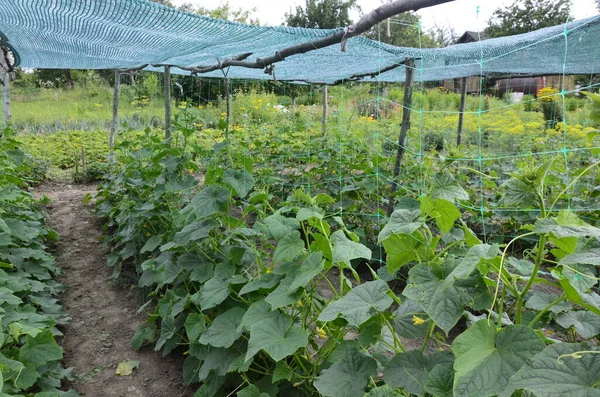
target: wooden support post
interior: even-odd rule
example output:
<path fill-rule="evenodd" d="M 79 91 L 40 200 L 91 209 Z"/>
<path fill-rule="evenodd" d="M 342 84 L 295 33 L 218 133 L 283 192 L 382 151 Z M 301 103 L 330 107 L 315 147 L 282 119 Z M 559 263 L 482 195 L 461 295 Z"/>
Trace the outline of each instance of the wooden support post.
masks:
<path fill-rule="evenodd" d="M 392 214 L 395 202 L 395 197 L 397 190 L 397 180 L 399 175 L 403 157 L 404 155 L 407 135 L 411 124 L 411 118 L 412 96 L 413 92 L 414 70 L 415 66 L 414 59 L 407 59 L 405 65 L 406 74 L 404 95 L 401 128 L 398 141 L 398 147 L 397 152 L 391 185 L 391 193 L 388 206 L 388 217 Z"/>
<path fill-rule="evenodd" d="M 11 120 L 12 116 L 11 110 L 10 87 L 10 72 L 6 71 L 3 78 L 3 112 L 4 122 L 6 126 Z"/>
<path fill-rule="evenodd" d="M 164 70 L 164 82 L 165 116 L 165 139 L 170 139 L 171 135 L 171 82 L 170 67 L 165 65 Z"/>
<path fill-rule="evenodd" d="M 229 133 L 230 129 L 231 106 L 230 101 L 231 94 L 230 93 L 230 80 L 229 78 L 225 78 L 225 85 L 226 107 L 226 132 Z"/>
<path fill-rule="evenodd" d="M 457 146 L 461 145 L 462 138 L 462 134 L 464 122 L 464 115 L 466 102 L 467 86 L 467 78 L 463 77 L 461 80 L 461 95 L 459 113 L 459 118 L 457 136 Z"/>
<path fill-rule="evenodd" d="M 120 74 L 119 70 L 115 70 L 115 77 L 113 99 L 113 109 L 112 120 L 110 129 L 109 142 L 109 148 L 113 148 L 114 144 L 114 140 L 117 127 L 118 119 L 118 114 L 120 91 Z"/>
<path fill-rule="evenodd" d="M 325 135 L 327 128 L 328 107 L 328 86 L 324 84 L 323 89 L 323 106 L 322 125 L 322 129 L 323 135 Z"/>

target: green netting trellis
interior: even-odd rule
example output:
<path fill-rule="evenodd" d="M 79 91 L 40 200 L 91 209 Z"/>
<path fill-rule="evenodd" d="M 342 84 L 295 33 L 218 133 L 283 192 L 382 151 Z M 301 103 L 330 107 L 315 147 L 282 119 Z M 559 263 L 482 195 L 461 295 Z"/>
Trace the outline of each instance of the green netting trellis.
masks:
<path fill-rule="evenodd" d="M 17 55 L 17 67 L 92 69 L 133 68 L 148 64 L 164 64 L 189 67 L 209 65 L 247 53 L 252 53 L 251 59 L 272 55 L 283 48 L 330 35 L 334 30 L 250 26 L 182 12 L 144 0 L 0 0 L 0 33 Z M 484 74 L 584 74 L 597 72 L 598 56 L 597 38 L 600 33 L 600 16 L 521 35 L 435 49 L 402 48 L 386 45 L 361 37 L 350 38 L 347 52 L 341 52 L 337 45 L 290 57 L 276 65 L 276 77 L 280 80 L 331 83 L 356 74 L 373 73 L 409 58 L 416 58 L 417 80 L 428 81 Z M 252 79 L 271 79 L 263 71 L 234 67 L 228 73 L 229 78 Z M 403 81 L 405 74 L 402 66 L 377 76 L 379 81 Z M 577 55 L 564 61 L 555 55 L 565 51 L 565 45 L 568 52 Z M 213 71 L 205 76 L 223 77 L 222 71 Z M 174 68 L 172 73 L 188 73 Z"/>

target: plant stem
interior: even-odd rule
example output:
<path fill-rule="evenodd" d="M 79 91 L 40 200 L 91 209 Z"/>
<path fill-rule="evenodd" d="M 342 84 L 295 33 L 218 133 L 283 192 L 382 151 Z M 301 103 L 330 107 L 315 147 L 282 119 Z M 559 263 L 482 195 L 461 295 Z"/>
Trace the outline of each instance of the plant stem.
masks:
<path fill-rule="evenodd" d="M 422 345 L 420 349 L 423 353 L 424 352 L 430 339 L 435 328 L 435 323 L 431 318 L 429 327 L 428 332 Z"/>
<path fill-rule="evenodd" d="M 517 299 L 517 305 L 515 323 L 517 325 L 521 324 L 522 312 L 522 308 L 524 299 L 527 293 L 533 284 L 534 280 L 538 273 L 544 256 L 545 247 L 546 243 L 546 235 L 541 235 L 538 245 L 538 251 L 536 257 L 534 268 L 530 277 L 527 283 L 522 291 L 519 295 Z"/>
<path fill-rule="evenodd" d="M 550 303 L 539 312 L 533 320 L 529 323 L 528 327 L 533 327 L 541 318 L 544 314 L 548 312 L 550 308 L 557 304 L 566 299 L 566 295 L 563 295 L 558 298 Z"/>
<path fill-rule="evenodd" d="M 398 337 L 393 327 L 389 321 L 385 316 L 381 316 L 381 319 L 382 317 L 386 326 L 387 326 L 393 337 L 395 345 L 402 351 L 400 352 L 406 352 L 406 350 L 402 343 Z"/>

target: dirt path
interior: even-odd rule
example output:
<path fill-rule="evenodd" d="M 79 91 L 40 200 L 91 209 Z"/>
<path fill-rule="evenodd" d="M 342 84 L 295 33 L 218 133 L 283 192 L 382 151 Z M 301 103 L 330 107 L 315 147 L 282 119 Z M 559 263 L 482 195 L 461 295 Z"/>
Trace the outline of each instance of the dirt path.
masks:
<path fill-rule="evenodd" d="M 140 303 L 132 292 L 106 282 L 111 273 L 106 264 L 107 249 L 99 242 L 100 227 L 93 213 L 91 205 L 83 205 L 82 201 L 86 194 L 94 192 L 94 186 L 47 184 L 40 187 L 36 193 L 40 196 L 44 194 L 51 198 L 52 202 L 47 208 L 50 226 L 60 234 L 61 240 L 56 251 L 57 264 L 65 271 L 60 280 L 69 289 L 61 296 L 61 301 L 72 317 L 72 322 L 62 331 L 66 334 L 61 344 L 65 347 L 65 367 L 74 367 L 77 380 L 71 385 L 84 397 L 170 397 L 187 396 L 191 394 L 185 391 L 182 384 L 181 361 L 162 357 L 161 352 L 155 353 L 150 347 L 138 352 L 132 352 L 130 342 L 138 325 L 145 317 L 136 313 Z M 116 376 L 115 371 L 119 363 L 127 359 L 137 360 L 141 363 L 131 376 Z"/>

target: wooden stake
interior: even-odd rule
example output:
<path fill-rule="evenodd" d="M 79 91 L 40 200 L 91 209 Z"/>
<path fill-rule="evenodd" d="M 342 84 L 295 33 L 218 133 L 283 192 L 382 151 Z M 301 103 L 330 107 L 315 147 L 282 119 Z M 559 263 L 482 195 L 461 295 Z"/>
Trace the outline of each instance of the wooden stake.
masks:
<path fill-rule="evenodd" d="M 467 78 L 463 77 L 461 80 L 461 95 L 459 113 L 459 118 L 457 136 L 457 146 L 461 145 L 463 127 L 464 123 L 464 115 L 466 102 L 467 86 Z"/>
<path fill-rule="evenodd" d="M 229 133 L 230 129 L 231 104 L 230 103 L 230 80 L 229 78 L 225 78 L 225 85 L 226 105 L 226 132 Z"/>
<path fill-rule="evenodd" d="M 10 122 L 12 117 L 11 110 L 10 87 L 10 73 L 5 71 L 3 81 L 3 112 L 4 122 L 6 126 Z"/>
<path fill-rule="evenodd" d="M 170 67 L 165 65 L 164 70 L 164 82 L 165 116 L 165 139 L 170 139 L 171 135 L 171 82 Z"/>
<path fill-rule="evenodd" d="M 400 134 L 399 134 L 397 155 L 396 158 L 391 186 L 391 194 L 389 199 L 388 216 L 392 214 L 394 207 L 395 197 L 397 190 L 397 179 L 399 175 L 405 149 L 407 135 L 411 124 L 411 118 L 412 96 L 413 92 L 414 70 L 415 64 L 413 59 L 407 59 L 405 66 L 406 74 L 403 107 L 403 111 Z"/>
<path fill-rule="evenodd" d="M 324 84 L 323 89 L 323 105 L 322 126 L 322 131 L 323 135 L 325 135 L 327 127 L 328 107 L 328 86 Z"/>
<path fill-rule="evenodd" d="M 118 119 L 118 114 L 120 91 L 120 74 L 119 70 L 115 70 L 115 77 L 113 99 L 113 109 L 112 120 L 110 130 L 109 143 L 109 147 L 113 149 L 114 143 L 114 139 L 117 127 Z"/>

